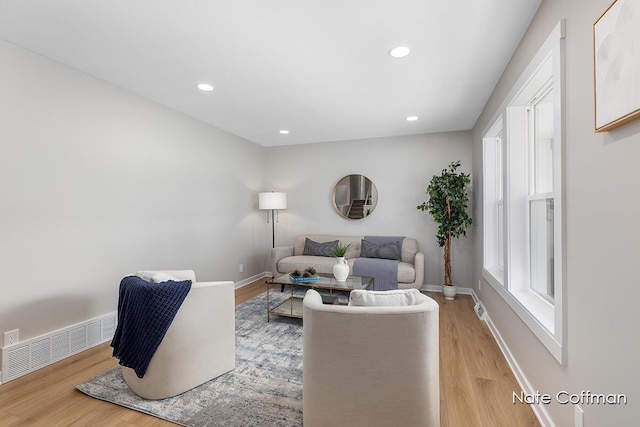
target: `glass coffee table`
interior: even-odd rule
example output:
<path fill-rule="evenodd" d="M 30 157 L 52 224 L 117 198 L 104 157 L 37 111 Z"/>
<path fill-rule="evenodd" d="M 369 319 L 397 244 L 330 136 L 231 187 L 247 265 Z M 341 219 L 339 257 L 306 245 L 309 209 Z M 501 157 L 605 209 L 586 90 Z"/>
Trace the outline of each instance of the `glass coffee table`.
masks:
<path fill-rule="evenodd" d="M 303 318 L 303 307 L 302 303 L 303 297 L 294 295 L 295 288 L 320 289 L 329 290 L 329 296 L 323 296 L 324 303 L 336 303 L 335 298 L 332 298 L 333 291 L 340 291 L 349 292 L 355 289 L 373 289 L 374 283 L 373 277 L 365 276 L 349 275 L 347 279 L 343 282 L 337 281 L 333 275 L 323 274 L 318 274 L 319 280 L 304 282 L 293 281 L 288 273 L 286 274 L 266 281 L 267 289 L 267 320 L 270 321 L 270 314 L 288 317 Z M 273 285 L 277 285 L 281 287 L 285 285 L 290 287 L 290 294 L 284 301 L 280 301 L 272 307 L 271 305 L 270 290 Z"/>

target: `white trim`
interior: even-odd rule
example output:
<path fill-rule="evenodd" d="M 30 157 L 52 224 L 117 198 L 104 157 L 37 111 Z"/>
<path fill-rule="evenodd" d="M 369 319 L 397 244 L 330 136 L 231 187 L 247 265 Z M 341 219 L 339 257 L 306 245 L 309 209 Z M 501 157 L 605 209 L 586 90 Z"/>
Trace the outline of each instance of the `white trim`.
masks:
<path fill-rule="evenodd" d="M 504 288 L 504 271 L 496 268 L 484 268 L 482 272 L 482 278 L 493 285 L 495 287 L 500 287 Z"/>
<path fill-rule="evenodd" d="M 526 393 L 534 395 L 535 391 L 504 340 L 501 336 L 497 328 L 486 311 L 485 310 L 486 315 L 485 320 L 496 342 L 522 390 Z M 533 411 L 541 425 L 547 427 L 555 427 L 550 415 L 543 404 L 539 403 L 540 404 L 530 405 Z"/>
<path fill-rule="evenodd" d="M 478 297 L 474 290 L 472 296 L 475 302 L 480 302 L 485 309 L 485 321 L 492 335 L 509 366 L 515 378 L 524 393 L 534 394 L 535 390 L 531 384 L 516 360 L 505 341 L 500 334 L 498 329 L 492 320 L 486 307 Z M 543 404 L 541 403 L 534 405 L 530 405 L 541 425 L 545 427 L 555 427 L 551 417 Z"/>
<path fill-rule="evenodd" d="M 432 292 L 442 292 L 442 285 L 423 285 L 420 289 L 421 291 Z M 468 287 L 465 287 L 457 286 L 456 294 L 467 295 L 472 295 L 473 293 L 473 289 Z"/>
<path fill-rule="evenodd" d="M 547 56 L 553 45 L 566 36 L 565 19 L 561 19 L 557 24 L 538 51 L 521 74 L 519 78 L 510 91 L 486 125 L 481 134 L 485 135 L 507 108 L 514 98 L 515 99 L 526 82 L 535 72 L 535 71 Z M 564 81 L 564 73 L 562 73 L 562 81 Z M 561 54 L 564 56 L 564 47 Z M 564 66 L 560 68 L 564 71 Z M 554 68 L 554 75 L 556 70 Z"/>
<path fill-rule="evenodd" d="M 565 21 L 561 20 L 557 27 L 558 38 L 556 47 L 553 51 L 553 84 L 555 89 L 554 94 L 554 119 L 558 125 L 554 127 L 554 139 L 560 139 L 562 143 L 557 151 L 561 159 L 560 163 L 554 160 L 554 186 L 553 190 L 555 197 L 561 203 L 554 203 L 554 224 L 559 224 L 561 228 L 561 233 L 554 233 L 554 256 L 561 260 L 554 268 L 554 284 L 561 283 L 560 289 L 554 288 L 554 321 L 555 329 L 554 334 L 560 348 L 560 354 L 555 358 L 565 367 L 567 363 L 567 298 L 567 278 L 565 272 L 565 263 L 567 259 L 565 243 L 566 239 L 567 225 L 564 209 L 566 205 L 565 177 L 564 173 L 566 162 L 566 123 L 565 119 L 566 105 L 566 91 L 565 87 L 566 79 L 566 61 L 565 43 L 562 42 L 565 37 Z"/>
<path fill-rule="evenodd" d="M 483 157 L 483 194 L 482 201 L 483 223 L 483 242 L 482 265 L 489 272 L 502 284 L 504 284 L 505 267 L 507 258 L 505 253 L 507 233 L 506 224 L 506 210 L 504 202 L 506 185 L 504 160 L 506 149 L 502 141 L 504 140 L 505 116 L 501 115 L 495 122 L 487 133 L 483 135 L 482 143 Z"/>
<path fill-rule="evenodd" d="M 234 288 L 237 289 L 241 288 L 258 280 L 262 278 L 268 277 L 272 277 L 271 273 L 266 271 L 265 272 L 257 274 L 248 278 L 242 280 L 234 283 Z"/>
<path fill-rule="evenodd" d="M 491 279 L 486 281 L 498 293 L 520 318 L 534 334 L 545 346 L 548 350 L 559 362 L 563 359 L 564 352 L 563 347 L 556 339 L 554 335 L 530 312 L 528 308 L 509 291 L 502 286 L 497 285 Z"/>

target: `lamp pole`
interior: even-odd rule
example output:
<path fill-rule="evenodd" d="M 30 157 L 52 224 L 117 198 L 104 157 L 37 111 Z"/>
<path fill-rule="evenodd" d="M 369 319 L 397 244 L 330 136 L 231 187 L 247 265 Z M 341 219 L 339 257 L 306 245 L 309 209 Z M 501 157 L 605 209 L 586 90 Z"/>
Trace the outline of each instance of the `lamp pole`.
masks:
<path fill-rule="evenodd" d="M 271 209 L 271 214 L 272 232 L 272 248 L 275 248 L 275 210 L 273 209 Z"/>

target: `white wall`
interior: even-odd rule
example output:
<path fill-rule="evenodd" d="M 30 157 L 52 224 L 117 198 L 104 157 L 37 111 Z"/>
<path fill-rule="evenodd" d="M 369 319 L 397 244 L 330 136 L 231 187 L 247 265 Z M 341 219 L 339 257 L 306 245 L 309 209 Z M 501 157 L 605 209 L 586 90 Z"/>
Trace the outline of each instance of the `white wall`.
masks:
<path fill-rule="evenodd" d="M 270 244 L 266 237 L 268 229 L 256 208 L 256 195 L 263 183 L 264 166 L 260 161 L 266 149 L 0 40 L 0 226 L 0 259 L 2 275 L 0 302 L 0 332 L 19 327 L 22 340 L 112 311 L 116 308 L 119 279 L 138 269 L 194 269 L 199 280 L 240 280 L 265 271 L 264 255 Z M 244 263 L 244 274 L 238 274 L 238 263 Z"/>
<path fill-rule="evenodd" d="M 628 405 L 582 405 L 586 426 L 620 426 L 637 424 L 640 375 L 636 367 L 640 354 L 640 341 L 637 334 L 638 312 L 636 305 L 640 298 L 637 268 L 640 252 L 637 242 L 640 237 L 640 201 L 638 187 L 640 176 L 637 160 L 640 156 L 640 120 L 604 134 L 594 134 L 593 56 L 592 35 L 593 22 L 610 6 L 611 0 L 596 0 L 588 2 L 581 0 L 545 0 L 488 104 L 473 130 L 473 172 L 476 183 L 480 184 L 482 173 L 481 132 L 537 50 L 559 20 L 566 17 L 566 121 L 565 162 L 566 262 L 568 361 L 567 367 L 560 366 L 530 331 L 486 282 L 478 293 L 492 319 L 534 390 L 553 395 L 564 390 L 573 393 L 589 390 L 594 393 L 620 393 L 628 395 Z M 556 426 L 573 426 L 573 406 L 554 403 L 544 407 Z M 475 241 L 474 285 L 480 279 L 482 236 L 478 231 Z M 614 289 L 621 294 L 615 297 L 611 293 Z"/>
<path fill-rule="evenodd" d="M 447 133 L 320 143 L 291 146 L 273 147 L 268 150 L 266 159 L 268 166 L 265 190 L 286 191 L 288 199 L 288 210 L 280 212 L 280 221 L 276 226 L 276 245 L 291 244 L 296 234 L 315 233 L 365 235 L 400 235 L 415 238 L 419 241 L 419 248 L 425 255 L 425 283 L 429 285 L 441 285 L 443 278 L 442 248 L 438 247 L 435 235 L 437 226 L 427 213 L 417 210 L 416 206 L 427 200 L 426 189 L 430 178 L 456 160 L 462 160 L 462 171 L 471 172 L 471 145 L 469 132 Z M 334 209 L 332 196 L 334 187 L 341 178 L 349 174 L 362 174 L 371 179 L 377 187 L 379 198 L 377 207 L 371 215 L 361 220 L 350 220 L 342 218 Z M 473 228 L 469 228 L 469 238 L 458 239 L 452 248 L 453 281 L 460 286 L 471 287 L 472 269 Z"/>

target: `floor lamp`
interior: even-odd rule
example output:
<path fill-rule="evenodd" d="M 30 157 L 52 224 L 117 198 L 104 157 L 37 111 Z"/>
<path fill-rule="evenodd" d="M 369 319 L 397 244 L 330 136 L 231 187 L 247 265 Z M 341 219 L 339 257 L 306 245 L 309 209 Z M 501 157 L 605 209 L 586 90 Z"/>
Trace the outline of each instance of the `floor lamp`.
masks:
<path fill-rule="evenodd" d="M 267 222 L 271 221 L 272 225 L 272 248 L 275 248 L 275 224 L 278 210 L 283 210 L 287 208 L 287 202 L 286 193 L 282 192 L 263 192 L 259 194 L 259 209 L 269 211 L 271 212 L 267 212 Z"/>

